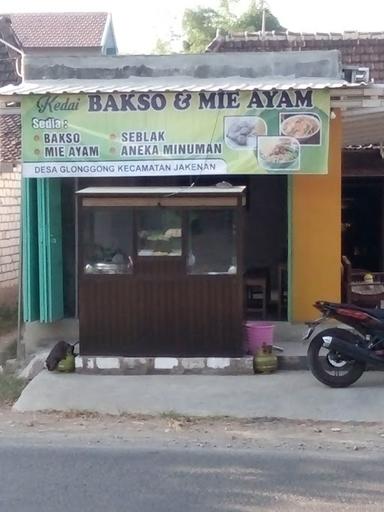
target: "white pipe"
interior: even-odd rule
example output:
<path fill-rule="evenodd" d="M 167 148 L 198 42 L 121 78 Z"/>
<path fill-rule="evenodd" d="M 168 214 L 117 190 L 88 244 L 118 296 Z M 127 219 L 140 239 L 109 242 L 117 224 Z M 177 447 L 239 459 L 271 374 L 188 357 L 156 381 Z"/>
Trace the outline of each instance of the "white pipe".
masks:
<path fill-rule="evenodd" d="M 16 64 L 16 71 L 19 77 L 21 77 L 23 81 L 24 79 L 24 61 L 25 53 L 20 49 L 16 47 L 10 43 L 1 38 L 0 39 L 0 43 L 2 43 L 6 46 L 10 48 L 21 55 L 21 62 L 22 64 L 21 69 L 22 67 L 21 72 L 18 68 L 17 63 Z"/>
<path fill-rule="evenodd" d="M 23 284 L 23 235 L 24 237 L 23 228 L 23 191 L 24 189 L 23 184 L 22 169 L 20 169 L 21 177 L 20 179 L 21 197 L 19 215 L 19 258 L 18 281 L 18 307 L 17 330 L 17 346 L 16 350 L 17 354 L 17 360 L 22 362 L 25 358 L 25 347 L 21 339 L 21 332 L 23 301 L 22 302 Z"/>
<path fill-rule="evenodd" d="M 74 190 L 75 206 L 75 318 L 79 318 L 79 209 L 78 198 L 76 193 L 79 189 L 79 179 L 75 178 Z"/>

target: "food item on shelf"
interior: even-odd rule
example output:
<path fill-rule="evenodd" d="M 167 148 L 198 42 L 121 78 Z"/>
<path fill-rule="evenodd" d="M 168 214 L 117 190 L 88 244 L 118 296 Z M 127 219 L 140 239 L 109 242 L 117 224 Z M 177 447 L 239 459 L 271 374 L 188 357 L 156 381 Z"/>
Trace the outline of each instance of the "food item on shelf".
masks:
<path fill-rule="evenodd" d="M 165 232 L 165 236 L 170 237 L 180 238 L 181 236 L 181 229 L 179 228 L 170 228 Z"/>

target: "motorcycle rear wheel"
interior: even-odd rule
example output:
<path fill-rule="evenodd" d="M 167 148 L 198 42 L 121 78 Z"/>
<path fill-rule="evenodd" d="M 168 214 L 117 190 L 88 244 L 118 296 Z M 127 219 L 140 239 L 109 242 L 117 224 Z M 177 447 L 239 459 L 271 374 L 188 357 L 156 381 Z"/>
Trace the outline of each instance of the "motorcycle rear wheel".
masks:
<path fill-rule="evenodd" d="M 322 383 L 330 387 L 337 388 L 347 387 L 354 383 L 359 379 L 366 369 L 366 364 L 355 360 L 344 360 L 340 354 L 330 351 L 323 346 L 325 337 L 336 337 L 354 344 L 359 341 L 359 337 L 351 332 L 340 328 L 329 328 L 320 332 L 312 339 L 308 348 L 307 356 L 309 367 L 314 377 Z M 329 351 L 323 356 L 319 355 L 321 350 Z"/>

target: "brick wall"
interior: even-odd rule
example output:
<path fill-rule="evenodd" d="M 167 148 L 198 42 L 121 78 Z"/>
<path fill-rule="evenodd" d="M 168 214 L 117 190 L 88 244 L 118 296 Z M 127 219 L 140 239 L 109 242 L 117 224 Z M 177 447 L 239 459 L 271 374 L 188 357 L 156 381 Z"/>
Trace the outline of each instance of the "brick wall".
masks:
<path fill-rule="evenodd" d="M 21 195 L 20 182 L 21 174 L 20 167 L 8 170 L 3 170 L 0 166 L 0 304 L 11 304 L 16 301 L 18 285 L 19 257 L 19 238 L 20 216 L 20 201 Z"/>

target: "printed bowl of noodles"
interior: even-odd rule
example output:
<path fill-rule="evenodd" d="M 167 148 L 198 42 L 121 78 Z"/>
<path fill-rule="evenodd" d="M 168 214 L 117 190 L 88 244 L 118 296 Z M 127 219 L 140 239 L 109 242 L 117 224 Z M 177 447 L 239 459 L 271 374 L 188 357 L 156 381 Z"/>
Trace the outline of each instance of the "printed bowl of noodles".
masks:
<path fill-rule="evenodd" d="M 317 116 L 308 114 L 295 114 L 285 118 L 281 123 L 280 128 L 281 134 L 287 136 L 292 137 L 304 143 L 313 138 L 319 133 L 320 129 L 320 120 Z"/>
<path fill-rule="evenodd" d="M 300 145 L 298 141 L 291 137 L 282 136 L 278 137 L 259 137 L 258 156 L 258 161 L 262 167 L 268 170 L 298 170 L 300 161 Z"/>

